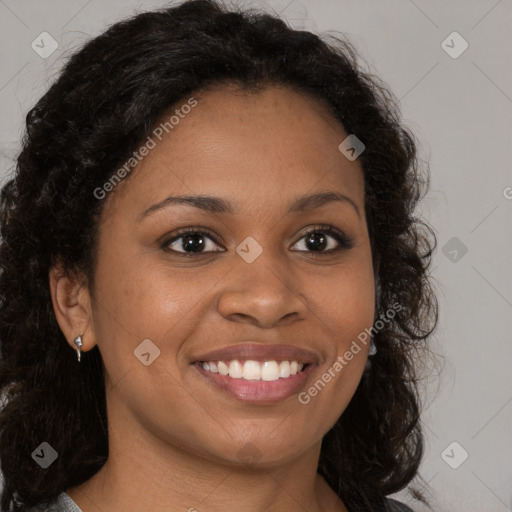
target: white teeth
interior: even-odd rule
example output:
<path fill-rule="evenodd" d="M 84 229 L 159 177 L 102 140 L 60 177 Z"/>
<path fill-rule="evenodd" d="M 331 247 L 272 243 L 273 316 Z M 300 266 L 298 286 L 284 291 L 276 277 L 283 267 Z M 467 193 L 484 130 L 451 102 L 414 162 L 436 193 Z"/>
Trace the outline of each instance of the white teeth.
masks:
<path fill-rule="evenodd" d="M 279 379 L 279 367 L 276 361 L 265 361 L 261 369 L 261 379 L 265 381 L 273 381 Z"/>
<path fill-rule="evenodd" d="M 214 373 L 218 373 L 225 376 L 229 375 L 232 378 L 250 380 L 274 381 L 280 378 L 287 378 L 300 372 L 304 368 L 304 364 L 297 361 L 283 361 L 279 363 L 275 360 L 260 362 L 252 360 L 246 360 L 243 364 L 236 360 L 230 361 L 216 361 L 202 362 L 202 367 L 207 371 Z"/>
<path fill-rule="evenodd" d="M 280 363 L 279 368 L 279 377 L 282 378 L 286 378 L 290 376 L 291 374 L 290 364 L 288 361 L 284 361 Z"/>
<path fill-rule="evenodd" d="M 228 375 L 229 371 L 229 368 L 224 362 L 220 361 L 218 363 L 218 370 L 221 375 Z"/>
<path fill-rule="evenodd" d="M 234 360 L 230 362 L 229 367 L 229 376 L 233 378 L 242 378 L 243 374 L 243 368 L 241 364 L 236 360 Z"/>
<path fill-rule="evenodd" d="M 255 361 L 249 360 L 244 363 L 243 368 L 243 378 L 246 380 L 260 380 L 261 374 L 260 364 Z"/>

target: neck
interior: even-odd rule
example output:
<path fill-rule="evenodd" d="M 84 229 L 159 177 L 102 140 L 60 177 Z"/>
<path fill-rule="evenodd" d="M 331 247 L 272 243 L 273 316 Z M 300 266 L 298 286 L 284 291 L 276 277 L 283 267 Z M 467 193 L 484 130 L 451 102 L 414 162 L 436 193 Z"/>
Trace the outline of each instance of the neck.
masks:
<path fill-rule="evenodd" d="M 157 512 L 219 512 L 235 508 L 247 512 L 267 512 L 271 510 L 287 511 L 306 510 L 310 512 L 348 512 L 342 502 L 317 472 L 321 441 L 295 457 L 279 464 L 256 464 L 243 466 L 206 458 L 202 455 L 183 449 L 155 435 L 149 435 L 147 430 L 133 420 L 128 424 L 122 414 L 115 425 L 109 424 L 109 458 L 103 467 L 89 480 L 66 491 L 84 512 L 103 512 L 117 510 L 128 512 L 146 510 Z"/>

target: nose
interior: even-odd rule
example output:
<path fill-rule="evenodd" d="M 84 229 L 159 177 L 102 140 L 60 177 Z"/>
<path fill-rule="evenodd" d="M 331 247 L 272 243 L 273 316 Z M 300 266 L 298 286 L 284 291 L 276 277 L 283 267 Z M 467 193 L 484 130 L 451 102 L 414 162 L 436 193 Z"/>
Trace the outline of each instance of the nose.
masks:
<path fill-rule="evenodd" d="M 222 316 L 231 321 L 246 323 L 263 328 L 272 328 L 284 324 L 305 319 L 308 309 L 307 299 L 300 289 L 300 281 L 288 266 L 276 264 L 271 255 L 265 256 L 265 250 L 260 257 L 251 263 L 239 260 L 224 282 L 224 287 L 218 296 L 217 309 Z"/>

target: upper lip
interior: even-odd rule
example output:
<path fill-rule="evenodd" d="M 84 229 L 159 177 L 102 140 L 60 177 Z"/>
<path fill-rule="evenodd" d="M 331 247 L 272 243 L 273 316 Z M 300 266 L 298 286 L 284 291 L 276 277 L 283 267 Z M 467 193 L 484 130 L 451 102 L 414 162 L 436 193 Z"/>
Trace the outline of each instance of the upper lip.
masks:
<path fill-rule="evenodd" d="M 223 361 L 230 360 L 243 360 L 268 361 L 272 360 L 283 361 L 296 361 L 300 363 L 313 364 L 318 363 L 319 358 L 316 353 L 310 350 L 287 344 L 264 344 L 253 342 L 247 342 L 245 343 L 228 346 L 205 353 L 193 358 L 193 362 Z"/>

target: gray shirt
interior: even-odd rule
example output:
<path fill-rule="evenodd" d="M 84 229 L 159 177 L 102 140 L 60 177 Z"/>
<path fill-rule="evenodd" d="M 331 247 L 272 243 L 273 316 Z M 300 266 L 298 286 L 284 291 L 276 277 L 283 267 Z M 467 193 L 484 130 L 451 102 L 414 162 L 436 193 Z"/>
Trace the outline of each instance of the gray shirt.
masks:
<path fill-rule="evenodd" d="M 58 497 L 55 503 L 48 507 L 49 506 L 38 505 L 40 506 L 30 508 L 27 512 L 83 512 L 73 500 L 63 491 Z"/>

